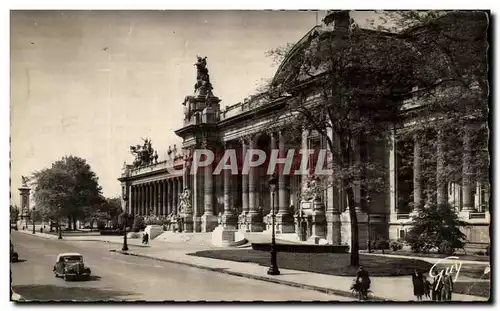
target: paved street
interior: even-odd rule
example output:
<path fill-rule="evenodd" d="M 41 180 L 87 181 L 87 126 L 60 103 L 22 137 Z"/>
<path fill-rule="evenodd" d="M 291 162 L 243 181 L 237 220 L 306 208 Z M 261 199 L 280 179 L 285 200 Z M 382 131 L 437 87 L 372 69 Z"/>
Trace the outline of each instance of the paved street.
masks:
<path fill-rule="evenodd" d="M 174 264 L 112 253 L 108 250 L 117 247 L 106 243 L 41 239 L 33 236 L 12 231 L 11 239 L 22 262 L 11 264 L 13 290 L 27 299 L 40 300 L 133 300 L 161 301 L 165 300 L 188 301 L 284 301 L 288 300 L 313 301 L 341 300 L 347 301 L 352 299 L 255 280 Z M 61 252 L 78 252 L 84 255 L 84 261 L 92 270 L 93 278 L 88 281 L 66 282 L 59 278 L 55 278 L 52 271 L 56 255 Z"/>

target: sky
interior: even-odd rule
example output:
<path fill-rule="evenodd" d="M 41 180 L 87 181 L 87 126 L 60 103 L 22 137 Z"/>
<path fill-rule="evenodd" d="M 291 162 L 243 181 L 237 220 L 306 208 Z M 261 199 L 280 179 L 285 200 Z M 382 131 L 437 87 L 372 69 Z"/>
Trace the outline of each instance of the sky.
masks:
<path fill-rule="evenodd" d="M 324 12 L 272 11 L 12 11 L 10 19 L 11 129 L 11 185 L 13 203 L 19 204 L 19 195 L 16 189 L 21 185 L 21 177 L 49 166 L 67 154 L 85 158 L 98 177 L 106 197 L 118 196 L 120 192 L 119 176 L 124 162 L 130 163 L 133 159 L 128 146 L 142 143 L 141 137 L 152 139 L 152 147 L 158 151 L 160 160 L 164 159 L 169 145 L 180 145 L 181 141 L 173 131 L 182 127 L 184 97 L 193 93 L 196 75 L 195 63 L 197 55 L 206 56 L 214 94 L 221 99 L 221 107 L 235 104 L 252 94 L 264 79 L 271 78 L 277 68 L 266 54 L 269 50 L 300 40 L 324 16 Z M 373 14 L 369 12 L 354 12 L 353 17 L 361 24 Z"/>

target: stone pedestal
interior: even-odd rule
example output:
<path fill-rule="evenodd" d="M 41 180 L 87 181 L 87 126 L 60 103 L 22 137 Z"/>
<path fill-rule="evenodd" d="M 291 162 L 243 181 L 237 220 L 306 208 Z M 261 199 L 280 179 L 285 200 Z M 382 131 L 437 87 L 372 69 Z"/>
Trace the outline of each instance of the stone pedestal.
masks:
<path fill-rule="evenodd" d="M 218 224 L 217 216 L 209 214 L 205 214 L 201 216 L 201 232 L 212 232 Z"/>
<path fill-rule="evenodd" d="M 311 225 L 312 223 L 311 230 L 312 228 L 311 237 L 308 239 L 315 242 L 315 244 L 318 244 L 319 240 L 322 239 L 326 239 L 326 218 L 324 214 L 320 214 L 316 215 L 312 215 L 311 218 Z"/>
<path fill-rule="evenodd" d="M 242 214 L 238 215 L 238 230 L 244 232 L 248 232 L 247 224 L 246 219 L 246 214 Z"/>
<path fill-rule="evenodd" d="M 311 235 L 310 239 L 314 240 L 316 245 L 320 239 L 326 239 L 326 224 L 325 207 L 323 203 L 319 201 L 313 201 L 313 210 L 310 221 L 311 223 Z"/>
<path fill-rule="evenodd" d="M 357 216 L 358 226 L 358 243 L 360 249 L 367 249 L 368 233 L 368 218 L 366 213 L 360 212 L 356 212 Z M 341 214 L 341 230 L 342 244 L 346 244 L 351 246 L 351 223 L 348 209 L 345 212 Z"/>
<path fill-rule="evenodd" d="M 257 213 L 253 213 L 249 212 L 246 217 L 247 225 L 247 230 L 250 232 L 260 232 L 264 231 L 264 226 L 263 219 L 262 215 L 258 212 Z"/>
<path fill-rule="evenodd" d="M 238 218 L 236 215 L 230 214 L 223 214 L 221 218 L 222 227 L 228 229 L 232 229 L 236 230 L 238 227 Z"/>
<path fill-rule="evenodd" d="M 236 229 L 229 228 L 225 228 L 222 226 L 217 226 L 212 233 L 212 244 L 216 246 L 224 247 L 231 246 L 236 246 L 245 244 L 247 241 L 241 232 Z"/>
<path fill-rule="evenodd" d="M 293 233 L 295 230 L 294 221 L 294 217 L 291 215 L 284 214 L 279 214 L 277 215 L 276 216 L 276 233 L 278 234 L 289 233 Z"/>
<path fill-rule="evenodd" d="M 189 233 L 194 232 L 193 218 L 194 217 L 189 215 L 183 217 L 183 229 L 182 227 L 183 232 Z"/>
<path fill-rule="evenodd" d="M 191 232 L 201 232 L 202 225 L 201 221 L 201 217 L 197 216 L 193 216 L 192 219 L 193 227 L 193 231 Z"/>
<path fill-rule="evenodd" d="M 332 214 L 327 214 L 326 217 L 326 239 L 333 245 L 341 245 L 341 225 L 342 225 L 339 213 L 334 213 Z"/>

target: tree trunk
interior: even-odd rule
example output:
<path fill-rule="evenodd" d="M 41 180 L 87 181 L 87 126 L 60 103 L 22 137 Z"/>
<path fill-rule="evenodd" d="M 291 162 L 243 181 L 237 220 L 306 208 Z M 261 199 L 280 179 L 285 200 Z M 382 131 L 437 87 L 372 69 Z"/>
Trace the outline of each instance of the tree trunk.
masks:
<path fill-rule="evenodd" d="M 67 219 L 68 220 L 67 231 L 71 231 L 71 216 L 68 216 Z"/>
<path fill-rule="evenodd" d="M 73 217 L 73 229 L 76 231 L 78 229 L 76 224 L 77 222 L 76 217 Z"/>
<path fill-rule="evenodd" d="M 349 212 L 351 227 L 351 249 L 350 266 L 359 266 L 359 250 L 358 223 L 354 199 L 354 191 L 351 185 L 346 190 L 347 197 L 348 201 Z"/>

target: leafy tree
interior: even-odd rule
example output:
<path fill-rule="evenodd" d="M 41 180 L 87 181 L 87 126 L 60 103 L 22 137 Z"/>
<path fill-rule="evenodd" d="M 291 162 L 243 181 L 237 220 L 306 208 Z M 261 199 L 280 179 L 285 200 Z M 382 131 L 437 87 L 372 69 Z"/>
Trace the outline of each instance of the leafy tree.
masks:
<path fill-rule="evenodd" d="M 87 209 L 100 200 L 101 188 L 98 184 L 98 178 L 84 159 L 73 156 L 66 156 L 59 160 L 53 163 L 51 167 L 33 173 L 33 178 L 35 187 L 34 192 L 34 199 L 43 217 L 60 223 L 63 218 L 68 218 L 68 229 L 72 223 L 75 230 L 76 228 L 76 220 L 83 220 Z"/>
<path fill-rule="evenodd" d="M 436 206 L 432 206 L 418 211 L 416 216 L 412 220 L 412 225 L 405 239 L 411 245 L 413 252 L 427 252 L 432 249 L 436 249 L 442 253 L 452 254 L 455 249 L 462 249 L 466 242 L 466 236 L 460 229 L 469 225 L 460 219 L 453 208 L 447 204 L 441 204 Z"/>
<path fill-rule="evenodd" d="M 99 206 L 99 210 L 103 213 L 107 215 L 108 219 L 113 220 L 118 220 L 118 216 L 123 212 L 123 210 L 121 206 L 121 200 L 118 196 L 117 198 L 106 198 L 103 204 Z"/>
<path fill-rule="evenodd" d="M 344 21 L 335 22 L 336 32 L 321 27 L 315 29 L 286 55 L 272 50 L 271 55 L 286 56 L 266 93 L 270 101 L 277 103 L 284 102 L 286 114 L 285 119 L 281 116 L 275 123 L 284 128 L 290 137 L 298 137 L 304 128 L 316 131 L 325 141 L 333 157 L 330 165 L 333 170 L 330 185 L 345 192 L 351 225 L 351 265 L 359 265 L 358 227 L 356 209 L 366 210 L 366 201 L 369 196 L 386 190 L 387 186 L 384 165 L 376 160 L 378 149 L 386 141 L 388 131 L 407 118 L 418 117 L 420 126 L 432 126 L 432 129 L 443 128 L 444 124 L 455 125 L 457 120 L 466 121 L 464 115 L 479 121 L 485 120 L 485 97 L 487 93 L 485 49 L 487 20 L 483 14 L 471 13 L 458 13 L 438 15 L 429 14 L 425 20 L 418 20 L 411 14 L 400 14 L 401 23 L 417 25 L 413 28 L 401 30 L 398 34 L 365 30 L 353 26 L 346 16 L 347 12 L 341 11 L 334 13 Z M 419 109 L 417 115 L 407 114 L 403 109 L 408 100 L 417 99 L 420 106 L 426 106 L 426 110 Z M 457 166 L 450 165 L 450 172 L 458 173 Z M 330 23 L 334 15 L 328 15 L 324 21 Z M 435 152 L 432 160 L 436 160 Z"/>
<path fill-rule="evenodd" d="M 143 217 L 138 215 L 136 215 L 133 221 L 132 232 L 138 232 L 146 227 L 146 225 Z"/>
<path fill-rule="evenodd" d="M 17 220 L 18 222 L 20 212 L 18 207 L 15 205 L 10 205 L 10 222 L 13 223 L 17 223 Z"/>

